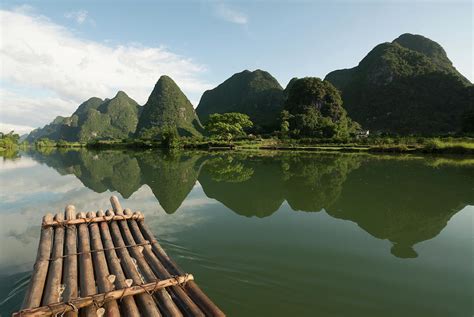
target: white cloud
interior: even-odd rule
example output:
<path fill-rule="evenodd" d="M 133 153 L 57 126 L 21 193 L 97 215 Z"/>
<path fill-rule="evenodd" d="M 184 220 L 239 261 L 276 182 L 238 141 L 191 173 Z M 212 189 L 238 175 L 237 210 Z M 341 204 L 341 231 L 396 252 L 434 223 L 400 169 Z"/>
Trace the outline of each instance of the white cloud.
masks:
<path fill-rule="evenodd" d="M 224 20 L 232 23 L 244 25 L 248 23 L 248 18 L 245 14 L 227 6 L 227 5 L 221 2 L 222 3 L 217 3 L 215 8 L 215 12 L 218 17 Z"/>
<path fill-rule="evenodd" d="M 41 126 L 48 123 L 58 115 L 69 116 L 81 102 L 93 96 L 102 98 L 113 97 L 118 90 L 123 90 L 138 102 L 144 104 L 159 76 L 166 74 L 173 78 L 191 100 L 197 100 L 203 91 L 213 86 L 200 78 L 205 71 L 205 67 L 188 58 L 175 54 L 165 47 L 161 46 L 152 47 L 135 44 L 112 45 L 84 39 L 43 16 L 35 15 L 32 10 L 0 10 L 0 24 L 3 30 L 0 40 L 0 78 L 2 85 L 0 92 L 0 122 L 18 127 Z"/>
<path fill-rule="evenodd" d="M 38 97 L 32 96 L 28 96 L 28 89 L 18 91 L 12 89 L 0 88 L 0 100 L 1 104 L 0 111 L 0 132 L 10 132 L 12 129 L 21 134 L 26 133 L 36 127 L 41 126 L 53 120 L 57 115 L 66 115 L 70 113 L 72 108 L 77 107 L 77 103 L 73 100 L 69 99 L 62 99 L 56 96 L 44 96 Z"/>
<path fill-rule="evenodd" d="M 12 124 L 1 122 L 0 123 L 0 132 L 4 133 L 8 133 L 11 131 L 13 131 L 18 134 L 21 135 L 28 133 L 32 130 L 36 128 L 32 126 L 19 125 L 17 124 Z"/>
<path fill-rule="evenodd" d="M 77 11 L 65 13 L 65 17 L 69 19 L 74 19 L 78 24 L 82 24 L 87 20 L 88 20 L 88 11 L 84 10 L 79 10 Z M 92 21 L 90 18 L 89 20 Z"/>

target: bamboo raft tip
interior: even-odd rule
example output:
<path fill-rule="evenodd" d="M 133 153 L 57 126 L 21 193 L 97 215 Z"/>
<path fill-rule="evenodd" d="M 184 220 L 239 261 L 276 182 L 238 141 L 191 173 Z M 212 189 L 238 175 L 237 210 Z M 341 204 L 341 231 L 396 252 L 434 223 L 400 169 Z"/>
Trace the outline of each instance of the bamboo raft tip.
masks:
<path fill-rule="evenodd" d="M 121 206 L 117 196 L 111 196 L 110 201 L 112 209 L 85 212 L 81 211 L 77 212 L 74 205 L 67 205 L 62 213 L 46 213 L 43 218 L 36 262 L 21 311 L 14 313 L 13 316 L 47 316 L 67 314 L 67 316 L 109 316 L 159 316 L 163 315 L 176 316 L 226 316 L 195 283 L 193 275 L 184 273 L 167 255 L 145 223 L 143 214 Z"/>
<path fill-rule="evenodd" d="M 57 222 L 62 222 L 64 219 L 64 214 L 62 213 L 57 213 L 54 218 L 54 220 L 59 221 Z"/>

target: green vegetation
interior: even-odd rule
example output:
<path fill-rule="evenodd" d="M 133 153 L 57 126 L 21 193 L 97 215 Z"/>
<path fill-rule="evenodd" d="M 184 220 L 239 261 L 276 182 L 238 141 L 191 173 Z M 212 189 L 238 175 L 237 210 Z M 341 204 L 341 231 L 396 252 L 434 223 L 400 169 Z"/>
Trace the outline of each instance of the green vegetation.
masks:
<path fill-rule="evenodd" d="M 34 142 L 42 138 L 47 138 L 56 140 L 61 138 L 61 131 L 66 125 L 66 117 L 57 116 L 53 121 L 42 128 L 35 129 L 27 136 L 27 141 Z"/>
<path fill-rule="evenodd" d="M 12 131 L 8 133 L 4 133 L 0 132 L 0 157 L 3 157 L 5 159 L 14 159 L 19 157 L 19 149 L 27 147 L 27 142 L 22 142 L 20 145 L 20 136 Z"/>
<path fill-rule="evenodd" d="M 119 147 L 150 148 L 154 147 L 206 149 L 221 148 L 270 148 L 304 150 L 448 153 L 472 153 L 472 139 L 462 137 L 474 136 L 474 86 L 455 69 L 440 44 L 418 35 L 404 34 L 392 42 L 379 44 L 355 68 L 331 72 L 324 80 L 313 77 L 293 78 L 284 90 L 269 73 L 261 70 L 245 71 L 235 74 L 215 88 L 204 93 L 195 112 L 189 100 L 170 77 L 161 75 L 143 108 L 121 91 L 112 99 L 91 98 L 80 105 L 70 117 L 58 117 L 43 128 L 32 131 L 27 139 L 41 148 L 90 146 L 94 148 Z M 200 115 L 205 125 L 204 129 L 196 113 Z M 445 141 L 449 135 L 458 138 Z M 410 137 L 418 140 L 406 142 Z"/>
<path fill-rule="evenodd" d="M 466 153 L 474 154 L 474 140 L 465 141 L 461 140 L 449 139 L 443 140 L 438 138 L 434 138 L 428 140 L 422 148 L 422 152 L 435 153 L 451 153 L 462 154 Z"/>
<path fill-rule="evenodd" d="M 34 144 L 36 148 L 56 148 L 54 147 L 61 148 L 76 148 L 85 147 L 87 143 L 75 142 L 69 142 L 62 139 L 57 141 L 52 140 L 47 138 L 43 138 L 36 140 Z"/>
<path fill-rule="evenodd" d="M 126 138 L 132 136 L 136 129 L 138 121 L 138 114 L 140 110 L 140 106 L 123 92 L 119 91 L 115 97 L 109 100 L 105 100 L 96 108 L 85 109 L 84 118 L 79 120 L 79 130 L 77 140 L 84 142 L 96 139 L 115 139 Z"/>
<path fill-rule="evenodd" d="M 330 83 L 316 78 L 307 77 L 293 81 L 288 93 L 288 97 L 284 106 L 286 111 L 282 113 L 282 121 L 281 125 L 282 133 L 289 133 L 296 137 L 305 137 L 344 138 L 357 131 L 360 127 L 350 119 L 342 106 L 342 100 L 340 95 L 336 88 Z"/>
<path fill-rule="evenodd" d="M 20 136 L 12 131 L 10 132 L 5 134 L 5 133 L 0 132 L 0 151 L 11 150 L 13 150 L 17 148 L 19 142 Z"/>
<path fill-rule="evenodd" d="M 55 143 L 55 146 L 59 148 L 72 148 L 85 147 L 86 145 L 85 143 L 77 142 L 68 142 L 64 140 L 59 140 L 59 141 Z"/>
<path fill-rule="evenodd" d="M 57 146 L 57 142 L 54 141 L 47 138 L 40 138 L 35 142 L 35 146 L 38 148 L 55 147 Z"/>
<path fill-rule="evenodd" d="M 181 147 L 180 146 L 180 144 L 179 135 L 175 127 L 165 127 L 163 130 L 162 134 L 162 138 L 161 145 L 165 148 L 173 149 Z"/>
<path fill-rule="evenodd" d="M 390 43 L 384 43 L 377 46 L 354 68 L 334 71 L 328 74 L 325 79 L 329 81 L 342 91 L 342 95 L 345 107 L 351 118 L 361 124 L 363 128 L 376 132 L 403 134 L 439 135 L 460 132 L 462 116 L 474 101 L 473 87 L 471 83 L 458 72 L 453 66 L 442 47 L 437 43 L 419 35 L 404 34 Z"/>
<path fill-rule="evenodd" d="M 111 99 L 102 100 L 94 97 L 81 104 L 71 117 L 58 117 L 50 124 L 41 129 L 38 129 L 31 132 L 27 139 L 32 142 L 42 138 L 46 138 L 55 141 L 63 140 L 69 142 L 87 142 L 98 139 L 117 139 L 131 137 L 135 131 L 138 121 L 138 114 L 140 110 L 140 106 L 123 92 L 119 91 L 115 97 Z"/>
<path fill-rule="evenodd" d="M 209 159 L 206 163 L 206 166 L 210 173 L 212 180 L 219 182 L 237 183 L 246 181 L 251 178 L 254 172 L 253 168 L 246 167 L 240 161 L 235 159 L 232 155 L 226 155 L 228 156 L 223 156 Z"/>
<path fill-rule="evenodd" d="M 143 183 L 148 185 L 166 213 L 171 214 L 175 212 L 180 206 L 192 189 L 197 180 L 199 168 L 198 162 L 200 156 L 185 152 L 177 151 L 166 151 L 162 153 L 137 153 L 136 155 L 140 168 L 142 177 L 141 179 Z"/>
<path fill-rule="evenodd" d="M 465 137 L 461 138 L 448 137 L 440 138 L 408 137 L 379 137 L 353 138 L 338 139 L 330 138 L 326 139 L 316 138 L 284 139 L 268 139 L 257 141 L 250 141 L 235 148 L 275 149 L 299 151 L 328 151 L 351 152 L 376 152 L 399 153 L 427 153 L 450 154 L 474 154 L 474 138 Z"/>
<path fill-rule="evenodd" d="M 203 123 L 207 123 L 211 114 L 216 113 L 223 113 L 236 112 L 248 115 L 254 124 L 254 132 L 258 133 L 274 131 L 277 127 L 278 123 L 278 116 L 282 109 L 284 100 L 284 94 L 283 89 L 276 79 L 267 72 L 260 70 L 250 71 L 246 70 L 232 76 L 214 89 L 206 91 L 202 96 L 196 111 Z"/>
<path fill-rule="evenodd" d="M 253 126 L 253 122 L 249 119 L 248 115 L 243 114 L 239 113 L 229 113 L 219 114 L 215 113 L 215 114 L 210 115 L 209 119 L 206 124 L 206 129 L 212 136 L 217 138 L 217 139 L 230 141 L 236 137 L 240 137 L 245 136 L 245 129 L 251 128 Z"/>
<path fill-rule="evenodd" d="M 85 147 L 97 149 L 130 148 L 159 148 L 182 149 L 204 149 L 202 150 L 225 148 L 239 150 L 255 149 L 268 150 L 317 151 L 362 152 L 413 153 L 466 154 L 474 154 L 474 138 L 466 137 L 459 138 L 451 137 L 430 138 L 418 137 L 380 137 L 376 136 L 365 138 L 354 137 L 350 138 L 278 138 L 274 137 L 266 138 L 240 135 L 229 139 L 225 131 L 221 135 L 215 134 L 216 138 L 194 137 L 180 137 L 174 128 L 165 128 L 160 139 L 152 140 L 133 139 L 111 140 L 102 140 L 86 143 L 59 141 L 54 141 L 44 138 L 35 142 L 36 148 L 76 148 Z"/>
<path fill-rule="evenodd" d="M 154 88 L 147 102 L 144 106 L 137 128 L 137 135 L 142 138 L 151 139 L 158 137 L 162 132 L 170 127 L 174 127 L 180 136 L 197 136 L 201 134 L 202 128 L 198 118 L 195 113 L 192 105 L 185 95 L 171 78 L 167 76 L 161 76 Z"/>
<path fill-rule="evenodd" d="M 31 142 L 46 139 L 56 142 L 63 140 L 62 145 L 73 142 L 88 143 L 105 143 L 113 141 L 138 137 L 146 140 L 159 142 L 162 138 L 162 134 L 167 132 L 170 128 L 175 129 L 180 136 L 201 136 L 202 127 L 190 102 L 171 78 L 163 75 L 157 83 L 146 104 L 142 107 L 120 90 L 114 98 L 104 100 L 94 97 L 82 103 L 70 117 L 57 117 L 54 121 L 43 128 L 32 131 L 27 138 Z M 39 142 L 44 146 L 43 142 Z"/>

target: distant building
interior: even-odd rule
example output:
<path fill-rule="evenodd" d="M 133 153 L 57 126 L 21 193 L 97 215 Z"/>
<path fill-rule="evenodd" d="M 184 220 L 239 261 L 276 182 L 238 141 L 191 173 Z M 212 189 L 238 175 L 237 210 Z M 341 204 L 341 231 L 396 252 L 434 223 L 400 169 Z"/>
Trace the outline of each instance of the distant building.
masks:
<path fill-rule="evenodd" d="M 369 130 L 360 130 L 356 132 L 356 137 L 361 138 L 365 138 L 369 136 L 370 132 Z"/>

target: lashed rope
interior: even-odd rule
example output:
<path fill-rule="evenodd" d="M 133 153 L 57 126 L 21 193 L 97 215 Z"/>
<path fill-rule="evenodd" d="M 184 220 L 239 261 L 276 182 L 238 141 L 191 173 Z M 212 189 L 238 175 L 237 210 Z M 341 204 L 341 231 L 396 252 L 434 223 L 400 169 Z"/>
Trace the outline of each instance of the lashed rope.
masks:
<path fill-rule="evenodd" d="M 12 315 L 13 317 L 28 316 L 61 316 L 70 311 L 77 311 L 81 308 L 93 305 L 96 307 L 100 308 L 110 301 L 117 300 L 121 301 L 124 297 L 138 295 L 146 292 L 152 295 L 159 290 L 170 286 L 186 284 L 189 281 L 194 279 L 193 275 L 189 274 L 184 274 L 186 275 L 177 276 L 164 280 L 157 280 L 148 283 L 111 291 L 104 293 L 79 298 L 71 299 L 70 301 L 50 304 L 45 306 L 34 308 L 24 309 Z"/>
<path fill-rule="evenodd" d="M 153 241 L 146 240 L 146 242 L 133 244 L 126 245 L 122 246 L 118 246 L 111 248 L 106 248 L 94 250 L 85 251 L 81 252 L 67 254 L 60 256 L 52 258 L 40 259 L 35 262 L 46 261 L 53 261 L 65 258 L 71 256 L 76 256 L 85 254 L 89 254 L 99 252 L 104 252 L 113 250 L 129 248 L 143 246 L 150 245 L 158 242 L 157 241 L 156 239 L 152 240 Z"/>
<path fill-rule="evenodd" d="M 60 221 L 52 220 L 54 221 L 42 221 L 42 228 L 49 227 L 55 227 L 53 226 L 65 227 L 73 225 L 84 224 L 115 221 L 126 220 L 143 220 L 144 218 L 143 214 L 139 213 L 135 213 L 128 215 L 111 215 L 107 216 L 107 215 L 90 218 L 79 218 Z"/>

